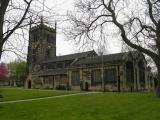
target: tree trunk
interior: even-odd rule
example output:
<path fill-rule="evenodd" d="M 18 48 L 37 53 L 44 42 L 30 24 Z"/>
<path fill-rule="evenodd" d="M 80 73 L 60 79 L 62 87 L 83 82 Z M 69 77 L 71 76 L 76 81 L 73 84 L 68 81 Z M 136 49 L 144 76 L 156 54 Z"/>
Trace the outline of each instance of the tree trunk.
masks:
<path fill-rule="evenodd" d="M 1 59 L 3 46 L 3 41 L 2 43 L 3 39 L 3 38 L 0 37 L 0 61 Z"/>
<path fill-rule="evenodd" d="M 160 97 L 160 66 L 157 66 L 158 71 L 157 80 L 156 93 L 157 96 Z"/>
<path fill-rule="evenodd" d="M 1 59 L 1 58 L 3 46 L 4 41 L 3 40 L 3 21 L 2 23 L 3 20 L 0 16 L 0 61 Z"/>
<path fill-rule="evenodd" d="M 2 23 L 3 20 L 0 16 L 0 61 L 1 59 L 2 52 L 3 42 L 3 21 Z"/>

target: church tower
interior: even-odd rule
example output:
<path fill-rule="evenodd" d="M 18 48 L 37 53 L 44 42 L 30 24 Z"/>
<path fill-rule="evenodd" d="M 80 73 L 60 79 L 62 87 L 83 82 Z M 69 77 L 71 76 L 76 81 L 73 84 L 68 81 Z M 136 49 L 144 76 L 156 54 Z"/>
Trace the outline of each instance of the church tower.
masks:
<path fill-rule="evenodd" d="M 29 35 L 29 39 L 28 54 L 27 59 L 28 67 L 28 74 L 34 71 L 36 71 L 36 69 L 40 69 L 40 66 L 42 62 L 45 58 L 51 58 L 56 57 L 56 25 L 55 23 L 55 28 L 51 28 L 45 25 L 44 26 L 43 20 L 41 20 L 41 24 L 37 26 L 33 27 L 30 28 Z"/>

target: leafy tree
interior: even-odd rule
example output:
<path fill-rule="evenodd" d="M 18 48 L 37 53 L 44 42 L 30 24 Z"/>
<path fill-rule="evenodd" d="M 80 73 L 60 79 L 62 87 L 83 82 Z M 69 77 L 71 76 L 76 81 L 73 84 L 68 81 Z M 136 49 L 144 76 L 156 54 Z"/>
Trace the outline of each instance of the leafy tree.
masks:
<path fill-rule="evenodd" d="M 106 40 L 109 33 L 113 34 L 117 33 L 116 38 L 119 39 L 119 38 L 124 41 L 127 45 L 134 49 L 139 51 L 151 57 L 155 63 L 158 71 L 158 83 L 156 91 L 157 95 L 160 96 L 160 17 L 159 19 L 160 13 L 160 0 L 133 0 L 135 1 L 127 0 L 78 0 L 75 5 L 76 9 L 76 12 L 72 12 L 69 16 L 72 26 L 70 30 L 68 36 L 83 42 L 83 43 L 87 43 L 94 42 L 97 37 L 99 41 Z M 110 42 L 112 39 L 114 38 L 110 38 Z"/>
<path fill-rule="evenodd" d="M 26 62 L 24 61 L 14 61 L 16 62 L 12 62 L 8 64 L 8 68 L 10 73 L 9 75 L 9 79 L 12 81 L 16 81 L 23 82 L 25 81 L 26 71 Z"/>

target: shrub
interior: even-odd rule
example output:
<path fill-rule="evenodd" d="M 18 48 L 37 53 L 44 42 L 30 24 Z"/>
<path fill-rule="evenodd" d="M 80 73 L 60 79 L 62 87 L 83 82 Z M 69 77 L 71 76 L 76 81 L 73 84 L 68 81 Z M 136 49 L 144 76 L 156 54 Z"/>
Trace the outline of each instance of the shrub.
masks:
<path fill-rule="evenodd" d="M 56 88 L 56 90 L 66 90 L 66 86 L 62 85 L 57 85 Z"/>

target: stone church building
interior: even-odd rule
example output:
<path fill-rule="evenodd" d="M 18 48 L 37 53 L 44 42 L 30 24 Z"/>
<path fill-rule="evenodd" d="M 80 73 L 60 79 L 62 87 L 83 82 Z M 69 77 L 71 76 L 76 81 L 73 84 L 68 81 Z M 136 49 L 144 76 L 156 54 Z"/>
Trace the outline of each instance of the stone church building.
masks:
<path fill-rule="evenodd" d="M 39 25 L 31 28 L 29 32 L 29 39 L 28 54 L 27 63 L 28 71 L 28 75 L 25 86 L 28 88 L 34 88 L 41 89 L 45 88 L 50 89 L 55 89 L 59 86 L 62 86 L 67 89 L 76 90 L 82 90 L 103 91 L 140 91 L 149 89 L 151 81 L 148 80 L 146 61 L 143 54 L 136 51 L 121 53 L 112 54 L 100 56 L 94 51 L 90 51 L 79 53 L 72 54 L 61 56 L 56 56 L 56 28 L 50 28 L 42 23 Z"/>

